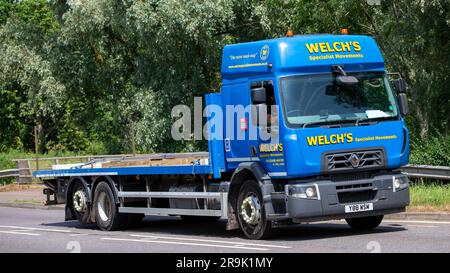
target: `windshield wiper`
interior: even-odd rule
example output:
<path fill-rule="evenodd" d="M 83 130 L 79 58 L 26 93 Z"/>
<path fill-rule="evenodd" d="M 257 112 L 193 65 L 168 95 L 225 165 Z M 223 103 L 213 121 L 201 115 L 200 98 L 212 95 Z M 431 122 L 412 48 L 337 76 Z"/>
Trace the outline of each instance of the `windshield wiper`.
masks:
<path fill-rule="evenodd" d="M 378 121 L 389 120 L 393 120 L 397 118 L 397 116 L 385 116 L 387 117 L 383 117 L 365 118 L 360 118 L 353 121 L 355 121 L 355 125 L 357 126 L 362 122 L 369 122 L 374 121 L 374 122 Z"/>
<path fill-rule="evenodd" d="M 305 128 L 311 125 L 322 125 L 339 124 L 351 122 L 354 122 L 355 120 L 337 119 L 335 120 L 328 120 L 312 122 L 308 122 L 303 124 L 302 128 Z"/>
<path fill-rule="evenodd" d="M 394 120 L 398 117 L 396 116 L 391 116 L 387 117 L 381 117 L 369 118 L 365 117 L 357 119 L 344 119 L 328 120 L 312 122 L 308 122 L 303 124 L 302 128 L 305 128 L 312 125 L 325 125 L 336 124 L 353 123 L 353 121 L 356 126 L 359 126 L 359 123 L 364 122 L 369 122 L 373 121 L 375 122 L 385 120 Z"/>

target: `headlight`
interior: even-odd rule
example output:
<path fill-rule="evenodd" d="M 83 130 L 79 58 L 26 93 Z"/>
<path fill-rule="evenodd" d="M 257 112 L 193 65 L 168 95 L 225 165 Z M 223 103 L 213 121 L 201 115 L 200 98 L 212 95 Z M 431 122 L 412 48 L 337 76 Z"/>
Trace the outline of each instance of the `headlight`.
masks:
<path fill-rule="evenodd" d="M 393 192 L 395 192 L 399 191 L 408 187 L 408 180 L 406 176 L 403 176 L 399 177 L 393 176 Z"/>
<path fill-rule="evenodd" d="M 309 199 L 313 199 L 320 200 L 320 196 L 317 184 L 312 184 L 314 185 L 287 185 L 287 190 L 288 196 L 295 197 L 293 198 Z"/>

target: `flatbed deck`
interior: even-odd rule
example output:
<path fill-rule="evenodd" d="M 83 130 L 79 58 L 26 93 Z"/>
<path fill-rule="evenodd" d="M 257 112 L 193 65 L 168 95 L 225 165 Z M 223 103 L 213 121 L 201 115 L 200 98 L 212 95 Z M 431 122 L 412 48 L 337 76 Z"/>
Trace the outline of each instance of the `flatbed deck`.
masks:
<path fill-rule="evenodd" d="M 70 176 L 91 176 L 114 175 L 145 175 L 168 174 L 213 174 L 213 169 L 210 162 L 208 153 L 201 152 L 199 153 L 181 153 L 140 155 L 129 157 L 120 158 L 120 159 L 115 158 L 111 159 L 105 158 L 98 159 L 94 158 L 90 161 L 85 163 L 61 165 L 55 165 L 52 170 L 43 170 L 34 172 L 34 175 L 39 178 L 67 177 Z"/>

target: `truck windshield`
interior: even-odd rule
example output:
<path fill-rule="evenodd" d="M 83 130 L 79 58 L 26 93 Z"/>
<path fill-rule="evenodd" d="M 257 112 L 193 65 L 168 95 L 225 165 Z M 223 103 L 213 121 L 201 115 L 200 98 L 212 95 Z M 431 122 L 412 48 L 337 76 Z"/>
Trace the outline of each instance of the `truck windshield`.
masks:
<path fill-rule="evenodd" d="M 340 83 L 333 74 L 310 75 L 304 76 L 289 76 L 280 79 L 280 88 L 282 96 L 284 111 L 288 124 L 294 127 L 320 126 L 323 124 L 331 124 L 352 122 L 355 123 L 398 118 L 396 102 L 388 80 L 384 73 L 376 72 L 366 72 L 362 73 L 351 73 L 347 74 L 357 78 L 359 82 L 351 85 Z"/>

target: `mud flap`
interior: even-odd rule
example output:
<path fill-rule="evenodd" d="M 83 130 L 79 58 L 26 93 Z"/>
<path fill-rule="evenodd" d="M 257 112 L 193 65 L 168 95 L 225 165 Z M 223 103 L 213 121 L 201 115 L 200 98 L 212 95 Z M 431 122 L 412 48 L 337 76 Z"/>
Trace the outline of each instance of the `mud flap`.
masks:
<path fill-rule="evenodd" d="M 239 224 L 237 219 L 236 214 L 234 210 L 232 205 L 229 202 L 228 204 L 228 219 L 226 227 L 226 230 L 234 230 L 239 229 Z"/>

